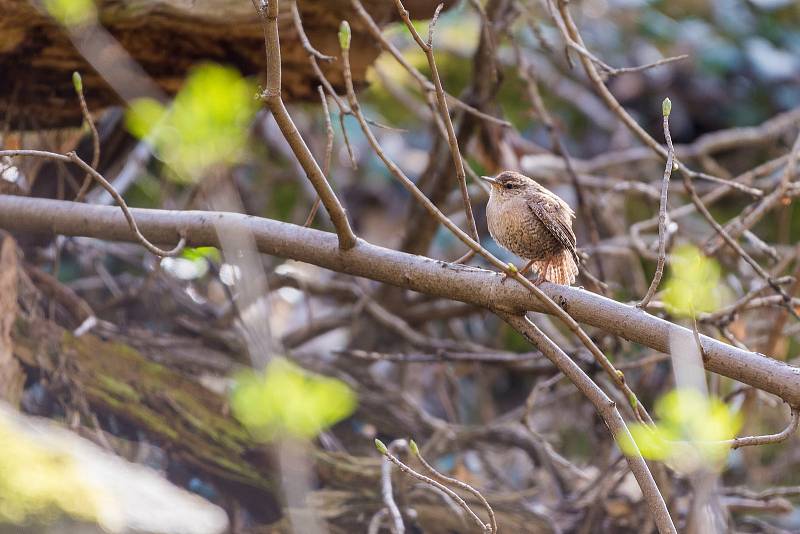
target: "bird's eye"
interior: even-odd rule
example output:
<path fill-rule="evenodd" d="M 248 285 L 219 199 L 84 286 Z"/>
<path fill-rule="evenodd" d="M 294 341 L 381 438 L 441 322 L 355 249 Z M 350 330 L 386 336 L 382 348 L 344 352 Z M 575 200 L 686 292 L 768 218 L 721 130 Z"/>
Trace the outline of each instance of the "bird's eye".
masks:
<path fill-rule="evenodd" d="M 503 187 L 506 189 L 512 189 L 514 188 L 514 184 L 510 182 L 508 182 L 503 185 Z"/>

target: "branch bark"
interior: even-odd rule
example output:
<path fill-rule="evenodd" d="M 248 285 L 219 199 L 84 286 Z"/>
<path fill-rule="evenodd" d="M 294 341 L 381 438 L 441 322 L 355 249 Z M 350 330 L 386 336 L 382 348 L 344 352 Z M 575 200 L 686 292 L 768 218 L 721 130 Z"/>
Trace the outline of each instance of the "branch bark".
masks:
<path fill-rule="evenodd" d="M 338 234 L 340 247 L 345 250 L 350 248 L 356 243 L 356 237 L 351 228 L 345 210 L 339 201 L 329 183 L 295 125 L 283 102 L 281 84 L 282 75 L 281 66 L 281 51 L 278 24 L 279 4 L 278 0 L 271 1 L 268 5 L 262 0 L 255 0 L 254 4 L 263 20 L 266 58 L 266 89 L 263 95 L 264 101 L 272 113 L 283 135 L 316 191 Z"/>
<path fill-rule="evenodd" d="M 546 312 L 543 304 L 523 286 L 511 283 L 500 284 L 503 275 L 483 269 L 444 262 L 376 246 L 359 239 L 354 247 L 346 251 L 340 249 L 336 235 L 287 223 L 239 214 L 214 212 L 131 209 L 143 235 L 154 243 L 174 243 L 182 230 L 189 246 L 220 246 L 214 225 L 221 221 L 246 228 L 253 233 L 259 251 L 266 254 L 303 261 L 339 272 L 363 277 L 430 295 L 513 313 L 532 311 Z M 116 207 L 94 206 L 54 200 L 0 195 L 0 229 L 91 237 L 109 240 L 136 241 L 122 213 Z M 670 334 L 686 335 L 690 330 L 635 308 L 581 289 L 545 283 L 540 288 L 578 321 L 668 354 Z M 794 407 L 800 407 L 800 369 L 757 353 L 739 349 L 701 334 L 705 369 L 774 394 Z"/>

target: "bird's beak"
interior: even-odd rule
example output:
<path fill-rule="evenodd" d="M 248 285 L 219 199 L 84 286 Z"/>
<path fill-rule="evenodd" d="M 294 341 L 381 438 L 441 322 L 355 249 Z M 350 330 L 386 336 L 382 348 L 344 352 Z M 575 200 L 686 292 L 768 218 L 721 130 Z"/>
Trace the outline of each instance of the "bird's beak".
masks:
<path fill-rule="evenodd" d="M 483 181 L 487 182 L 491 185 L 493 186 L 497 186 L 499 185 L 496 179 L 492 177 L 486 176 L 479 176 Z"/>

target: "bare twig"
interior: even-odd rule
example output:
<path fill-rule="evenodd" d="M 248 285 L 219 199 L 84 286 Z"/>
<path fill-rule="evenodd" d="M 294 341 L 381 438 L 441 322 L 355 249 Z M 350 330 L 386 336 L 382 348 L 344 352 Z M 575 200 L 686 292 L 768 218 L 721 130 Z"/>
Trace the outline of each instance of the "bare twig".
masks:
<path fill-rule="evenodd" d="M 791 419 L 789 423 L 785 429 L 778 433 L 769 435 L 740 437 L 722 442 L 730 445 L 732 449 L 748 446 L 754 446 L 778 443 L 784 441 L 797 432 L 798 427 L 800 424 L 800 410 L 796 408 L 792 408 Z"/>
<path fill-rule="evenodd" d="M 451 120 L 445 93 L 434 56 L 433 39 L 436 23 L 443 4 L 438 5 L 430 24 L 427 42 L 423 41 L 410 19 L 408 12 L 404 7 L 401 0 L 395 0 L 395 4 L 403 20 L 417 43 L 425 54 L 431 71 L 439 113 L 446 129 L 446 134 L 452 157 L 457 179 L 460 187 L 469 233 L 476 242 L 480 240 L 473 213 L 466 181 L 466 174 L 454 127 Z"/>
<path fill-rule="evenodd" d="M 376 447 L 383 456 L 393 463 L 403 472 L 410 476 L 443 492 L 460 506 L 476 524 L 480 526 L 482 532 L 490 532 L 491 527 L 483 522 L 460 496 L 450 489 L 433 479 L 417 472 L 394 456 L 381 441 L 376 439 Z"/>
<path fill-rule="evenodd" d="M 135 236 L 137 241 L 149 251 L 157 256 L 166 257 L 175 256 L 182 251 L 186 243 L 184 232 L 180 231 L 180 240 L 174 248 L 169 250 L 163 250 L 154 245 L 141 233 L 133 216 L 124 199 L 103 176 L 83 160 L 74 152 L 70 152 L 64 155 L 51 152 L 34 150 L 10 150 L 8 151 L 0 151 L 0 157 L 6 156 L 11 157 L 20 156 L 44 158 L 64 162 L 70 162 L 76 164 L 99 183 L 116 201 L 123 213 L 130 229 Z"/>
<path fill-rule="evenodd" d="M 298 34 L 301 44 L 306 52 L 318 60 L 329 62 L 335 59 L 333 56 L 323 54 L 314 48 L 311 44 L 304 30 L 296 1 L 290 1 L 290 10 L 295 28 Z"/>
<path fill-rule="evenodd" d="M 88 108 L 83 91 L 83 86 L 80 74 L 77 71 L 73 73 L 73 84 L 79 99 L 81 110 L 84 120 L 90 129 L 93 145 L 93 151 L 91 167 L 95 169 L 98 167 L 100 155 L 100 142 L 99 135 Z M 88 190 L 92 182 L 92 177 L 88 172 L 75 198 L 76 202 L 81 202 Z"/>
<path fill-rule="evenodd" d="M 414 67 L 410 64 L 398 49 L 384 37 L 379 27 L 363 6 L 359 0 L 351 0 L 351 3 L 358 14 L 366 24 L 368 29 L 372 35 L 381 45 L 386 50 L 401 64 L 418 83 L 424 92 L 435 92 L 435 87 L 431 82 Z M 509 127 L 513 126 L 509 122 L 485 113 L 449 94 L 445 92 L 445 96 L 452 106 L 458 107 L 471 114 L 481 119 L 498 124 L 505 127 Z"/>
<path fill-rule="evenodd" d="M 391 525 L 394 534 L 404 534 L 405 528 L 401 514 L 393 496 L 391 474 L 391 461 L 385 455 L 381 465 L 381 489 L 382 497 L 392 521 Z M 395 451 L 399 448 L 405 448 L 405 440 L 396 440 L 389 444 L 389 450 Z"/>
<path fill-rule="evenodd" d="M 314 187 L 331 219 L 340 241 L 340 246 L 344 251 L 355 246 L 357 239 L 351 228 L 345 211 L 295 125 L 284 104 L 281 94 L 281 56 L 278 29 L 279 0 L 272 0 L 268 3 L 264 0 L 252 0 L 263 22 L 266 54 L 266 87 L 262 97 L 300 164 Z"/>
<path fill-rule="evenodd" d="M 489 517 L 489 532 L 493 534 L 497 534 L 497 521 L 493 510 L 483 495 L 476 489 L 467 483 L 451 477 L 447 477 L 438 471 L 425 460 L 415 442 L 411 439 L 409 446 L 411 452 L 415 454 L 417 458 L 433 478 L 444 484 L 449 484 L 472 494 L 480 501 L 486 510 Z"/>
<path fill-rule="evenodd" d="M 780 181 L 777 188 L 763 199 L 753 208 L 725 224 L 725 228 L 728 234 L 735 239 L 745 231 L 753 227 L 763 216 L 785 198 L 786 193 L 797 172 L 797 166 L 800 159 L 800 134 L 798 134 L 791 149 Z M 715 254 L 726 240 L 721 234 L 708 243 L 704 249 L 707 254 Z"/>
<path fill-rule="evenodd" d="M 663 118 L 663 129 L 668 148 L 668 155 L 663 175 L 661 193 L 659 208 L 659 244 L 657 264 L 653 279 L 644 297 L 637 305 L 637 307 L 646 308 L 656 291 L 661 281 L 666 260 L 667 224 L 667 203 L 669 184 L 673 168 L 674 150 L 669 127 L 669 116 L 671 109 L 671 102 L 667 97 L 662 104 Z"/>
<path fill-rule="evenodd" d="M 516 315 L 499 312 L 502 318 L 525 337 L 545 355 L 560 371 L 566 375 L 592 404 L 597 412 L 605 422 L 615 439 L 626 437 L 633 444 L 633 440 L 627 427 L 614 402 L 556 345 L 533 323 L 523 315 Z M 677 533 L 664 501 L 642 455 L 626 456 L 629 466 L 637 481 L 660 533 Z"/>

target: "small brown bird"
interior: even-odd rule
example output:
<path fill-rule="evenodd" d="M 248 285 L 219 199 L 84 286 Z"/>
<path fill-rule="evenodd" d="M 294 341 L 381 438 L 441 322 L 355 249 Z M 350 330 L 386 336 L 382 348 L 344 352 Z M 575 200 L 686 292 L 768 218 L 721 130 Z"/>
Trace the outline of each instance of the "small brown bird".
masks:
<path fill-rule="evenodd" d="M 572 228 L 572 220 L 575 216 L 569 205 L 556 195 L 529 177 L 514 171 L 505 171 L 494 177 L 480 177 L 491 185 L 490 197 L 487 206 L 488 227 L 491 235 L 499 245 L 529 262 L 521 272 L 524 276 L 532 267 L 538 274 L 537 283 L 547 280 L 557 284 L 572 285 L 578 273 L 579 258 L 576 249 L 576 238 Z"/>

